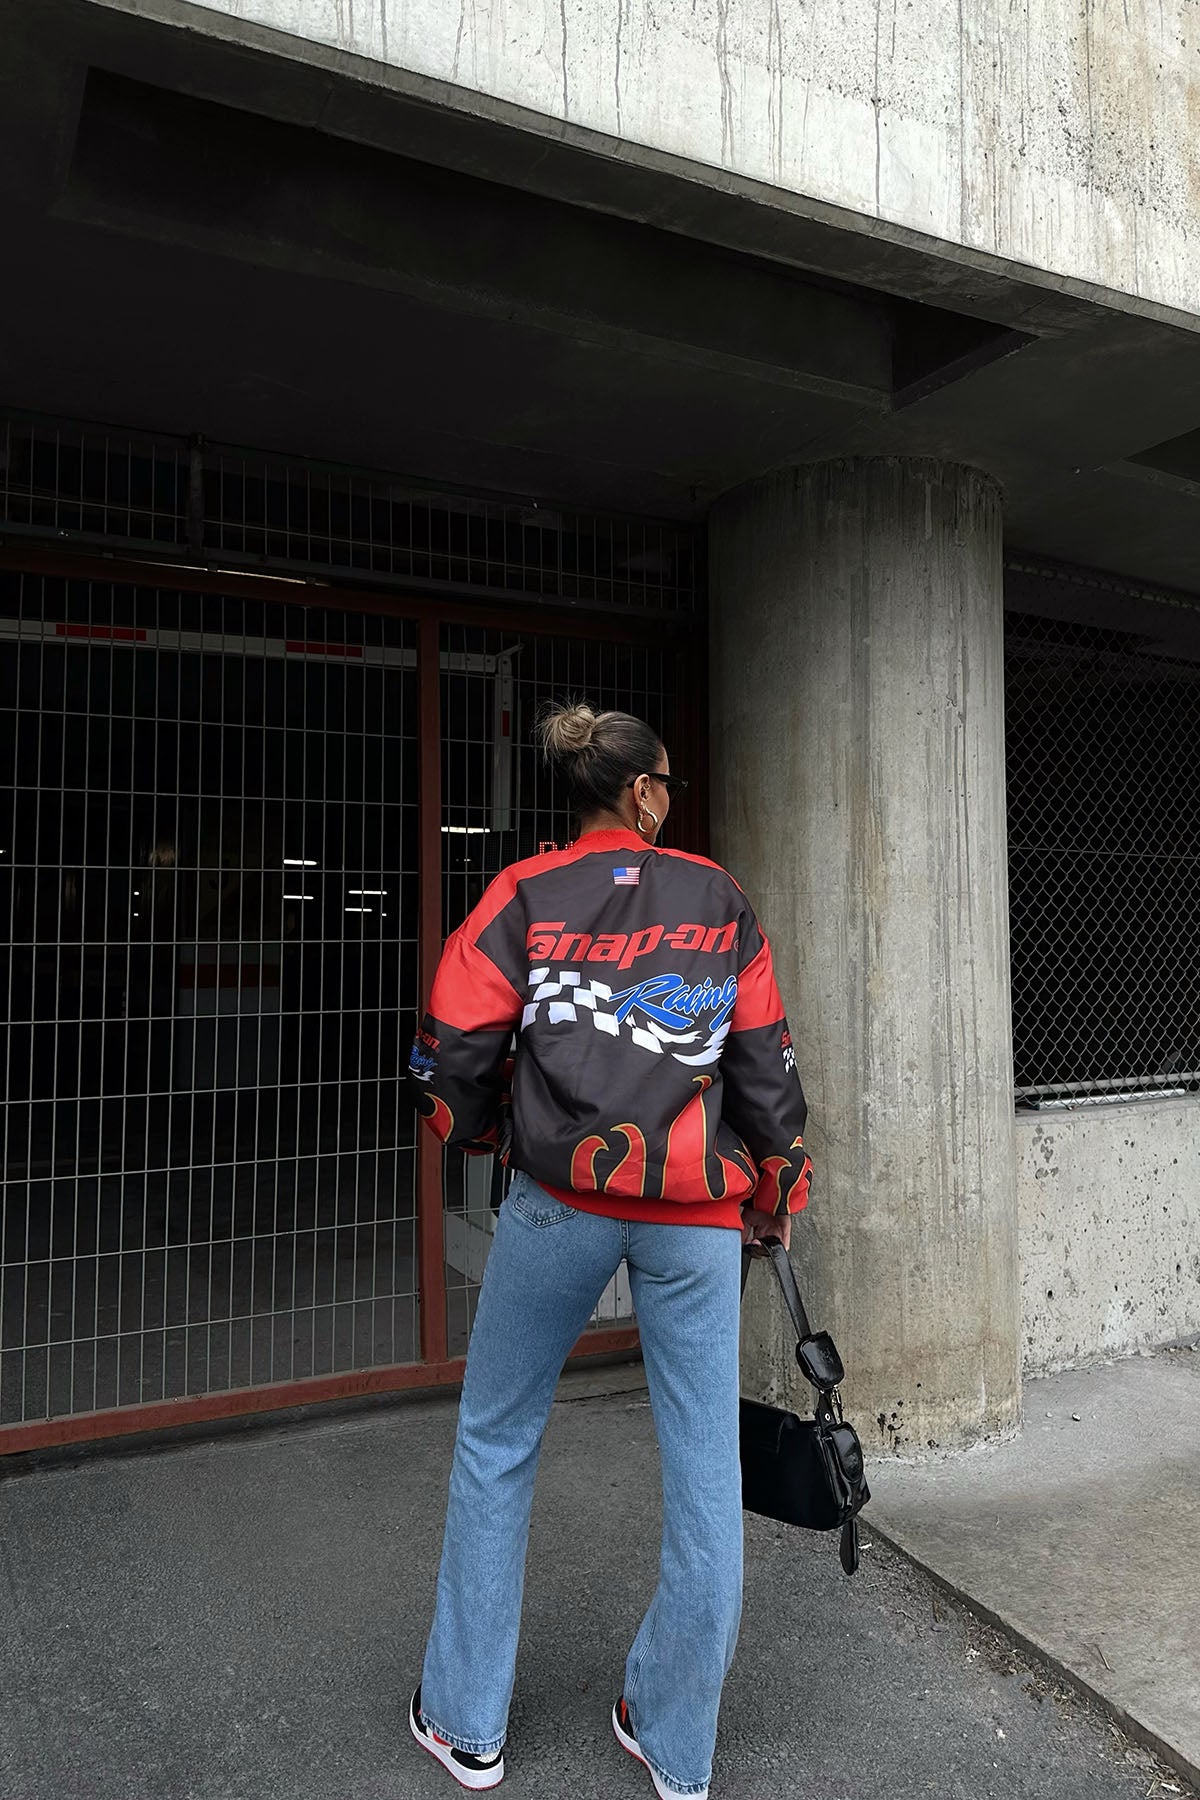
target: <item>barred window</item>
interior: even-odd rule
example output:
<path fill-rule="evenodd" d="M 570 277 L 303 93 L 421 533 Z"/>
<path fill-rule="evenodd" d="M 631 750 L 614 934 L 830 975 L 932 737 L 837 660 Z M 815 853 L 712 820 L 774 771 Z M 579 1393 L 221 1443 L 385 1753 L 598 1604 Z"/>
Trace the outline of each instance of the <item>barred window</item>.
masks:
<path fill-rule="evenodd" d="M 1006 623 L 1006 720 L 1015 1090 L 1018 1105 L 1072 1104 L 1150 1092 L 1182 1092 L 1200 1089 L 1200 609 L 1110 584 L 1018 566 L 1009 581 Z"/>

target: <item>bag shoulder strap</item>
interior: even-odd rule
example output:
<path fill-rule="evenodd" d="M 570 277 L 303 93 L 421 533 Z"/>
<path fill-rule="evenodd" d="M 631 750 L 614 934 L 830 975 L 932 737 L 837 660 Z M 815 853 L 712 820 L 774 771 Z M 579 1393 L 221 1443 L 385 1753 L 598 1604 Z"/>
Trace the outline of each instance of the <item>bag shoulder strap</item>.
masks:
<path fill-rule="evenodd" d="M 759 1247 L 770 1259 L 799 1342 L 812 1336 L 811 1326 L 797 1284 L 788 1253 L 777 1239 L 768 1241 Z M 743 1251 L 741 1287 L 744 1295 L 751 1262 L 756 1259 L 749 1245 Z"/>

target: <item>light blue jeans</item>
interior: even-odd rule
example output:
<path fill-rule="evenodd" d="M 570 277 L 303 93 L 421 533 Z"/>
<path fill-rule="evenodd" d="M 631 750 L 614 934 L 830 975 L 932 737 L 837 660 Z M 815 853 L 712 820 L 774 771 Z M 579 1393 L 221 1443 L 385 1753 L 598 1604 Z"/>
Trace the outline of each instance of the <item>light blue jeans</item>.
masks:
<path fill-rule="evenodd" d="M 623 1258 L 628 1265 L 660 1451 L 664 1518 L 659 1584 L 627 1658 L 623 1689 L 641 1749 L 664 1784 L 684 1795 L 701 1791 L 709 1782 L 722 1685 L 733 1655 L 741 1609 L 743 1532 L 738 1438 L 740 1233 L 726 1228 L 625 1222 L 589 1214 L 557 1201 L 527 1176 L 518 1173 L 500 1212 L 470 1344 L 459 1417 L 435 1614 L 423 1669 L 421 1710 L 439 1735 L 460 1749 L 486 1756 L 502 1746 L 513 1687 L 532 1495 L 541 1442 L 561 1367 Z"/>

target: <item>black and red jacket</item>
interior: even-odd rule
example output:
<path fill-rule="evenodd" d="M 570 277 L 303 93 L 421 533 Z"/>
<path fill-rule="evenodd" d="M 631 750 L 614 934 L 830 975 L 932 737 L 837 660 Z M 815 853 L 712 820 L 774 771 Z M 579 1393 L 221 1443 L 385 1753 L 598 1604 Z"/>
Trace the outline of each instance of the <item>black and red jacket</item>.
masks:
<path fill-rule="evenodd" d="M 806 1106 L 766 939 L 745 896 L 727 872 L 706 859 L 648 846 L 631 830 L 588 832 L 571 847 L 514 864 L 492 882 L 476 909 L 447 941 L 408 1071 L 418 1107 L 445 1144 L 470 1150 L 506 1145 L 509 1164 L 585 1210 L 652 1222 L 738 1224 L 743 1203 L 771 1212 L 798 1211 L 806 1204 L 811 1165 L 803 1147 Z M 507 1066 L 516 1033 L 515 1065 Z"/>

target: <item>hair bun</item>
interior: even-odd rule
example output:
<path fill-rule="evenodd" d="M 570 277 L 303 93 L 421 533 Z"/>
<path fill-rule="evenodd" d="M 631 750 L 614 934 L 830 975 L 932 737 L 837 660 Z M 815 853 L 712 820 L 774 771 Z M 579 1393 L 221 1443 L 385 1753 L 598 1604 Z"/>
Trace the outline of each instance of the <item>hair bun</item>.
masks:
<path fill-rule="evenodd" d="M 597 715 L 587 703 L 565 704 L 552 704 L 541 717 L 537 729 L 539 739 L 546 754 L 557 759 L 571 758 L 591 746 L 597 722 Z"/>

